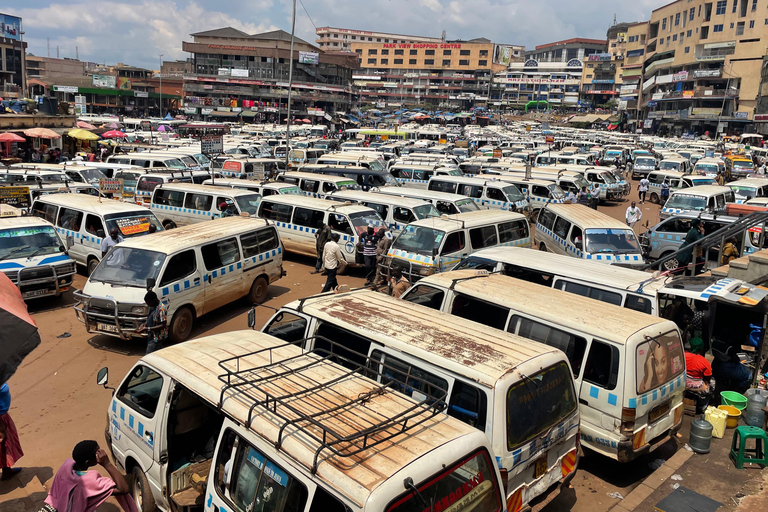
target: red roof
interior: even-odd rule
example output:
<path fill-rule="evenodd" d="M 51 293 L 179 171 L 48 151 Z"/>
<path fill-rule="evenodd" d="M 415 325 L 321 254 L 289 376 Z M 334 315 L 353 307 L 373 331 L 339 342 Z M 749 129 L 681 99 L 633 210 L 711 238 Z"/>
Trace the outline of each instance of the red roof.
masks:
<path fill-rule="evenodd" d="M 591 44 L 596 44 L 607 45 L 607 40 L 588 39 L 582 38 L 572 38 L 570 39 L 564 40 L 545 44 L 536 46 L 535 49 L 537 50 L 553 46 L 561 45 L 578 43 Z"/>

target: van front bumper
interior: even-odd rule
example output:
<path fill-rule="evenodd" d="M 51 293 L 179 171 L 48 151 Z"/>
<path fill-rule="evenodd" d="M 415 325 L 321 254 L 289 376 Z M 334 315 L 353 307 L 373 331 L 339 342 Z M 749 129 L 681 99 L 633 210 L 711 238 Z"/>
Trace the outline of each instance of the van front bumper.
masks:
<path fill-rule="evenodd" d="M 675 436 L 680 429 L 683 421 L 682 416 L 680 421 L 663 434 L 659 436 L 642 446 L 636 449 L 633 448 L 633 443 L 631 438 L 626 441 L 621 441 L 618 443 L 617 456 L 617 460 L 622 463 L 631 461 L 642 455 L 652 452 Z"/>
<path fill-rule="evenodd" d="M 84 294 L 80 290 L 76 290 L 74 296 L 77 301 L 73 307 L 79 321 L 83 322 L 88 333 L 94 333 L 117 337 L 124 340 L 128 340 L 134 337 L 146 337 L 146 334 L 137 332 L 139 326 L 146 322 L 148 311 L 145 304 L 130 304 L 120 303 L 114 300 L 102 297 L 94 297 Z"/>
<path fill-rule="evenodd" d="M 527 511 L 534 512 L 538 512 L 543 509 L 558 497 L 562 490 L 568 488 L 578 469 L 580 458 L 577 449 L 576 461 L 573 470 L 562 480 L 555 485 L 552 485 L 549 489 L 532 500 L 527 505 L 521 512 Z"/>
<path fill-rule="evenodd" d="M 389 277 L 391 274 L 391 270 L 397 268 L 401 270 L 403 276 L 411 282 L 412 284 L 423 278 L 436 273 L 439 271 L 437 267 L 432 265 L 423 265 L 398 258 L 387 257 L 379 266 L 381 274 Z"/>
<path fill-rule="evenodd" d="M 75 272 L 75 263 L 71 261 L 55 265 L 42 265 L 3 272 L 17 287 L 25 300 L 50 296 L 59 296 L 71 286 Z"/>

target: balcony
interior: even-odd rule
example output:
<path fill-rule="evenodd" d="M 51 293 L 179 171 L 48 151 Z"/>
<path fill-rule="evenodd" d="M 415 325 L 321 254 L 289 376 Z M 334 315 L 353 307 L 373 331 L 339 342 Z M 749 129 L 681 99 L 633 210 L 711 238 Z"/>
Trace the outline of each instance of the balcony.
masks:
<path fill-rule="evenodd" d="M 603 63 L 605 64 L 599 64 L 595 66 L 594 71 L 600 73 L 600 72 L 609 73 L 615 73 L 616 69 L 616 68 L 615 64 L 607 64 Z"/>

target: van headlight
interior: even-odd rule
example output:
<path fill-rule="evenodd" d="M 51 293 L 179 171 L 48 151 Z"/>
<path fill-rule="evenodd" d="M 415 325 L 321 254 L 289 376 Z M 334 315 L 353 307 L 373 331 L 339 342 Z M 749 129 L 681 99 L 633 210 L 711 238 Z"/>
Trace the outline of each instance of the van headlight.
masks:
<path fill-rule="evenodd" d="M 148 310 L 146 306 L 134 306 L 130 309 L 132 314 L 144 316 L 148 314 Z"/>

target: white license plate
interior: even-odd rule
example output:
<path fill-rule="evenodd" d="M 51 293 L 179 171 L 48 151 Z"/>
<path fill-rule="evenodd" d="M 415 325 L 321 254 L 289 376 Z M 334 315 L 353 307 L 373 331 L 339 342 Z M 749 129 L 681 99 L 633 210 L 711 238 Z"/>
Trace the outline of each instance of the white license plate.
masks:
<path fill-rule="evenodd" d="M 37 297 L 46 295 L 49 293 L 48 290 L 44 289 L 40 289 L 38 290 L 34 290 L 28 291 L 23 293 L 23 297 L 26 298 Z"/>
<path fill-rule="evenodd" d="M 96 328 L 100 331 L 102 331 L 114 333 L 118 333 L 118 330 L 116 325 L 106 324 L 102 323 L 98 323 Z"/>

